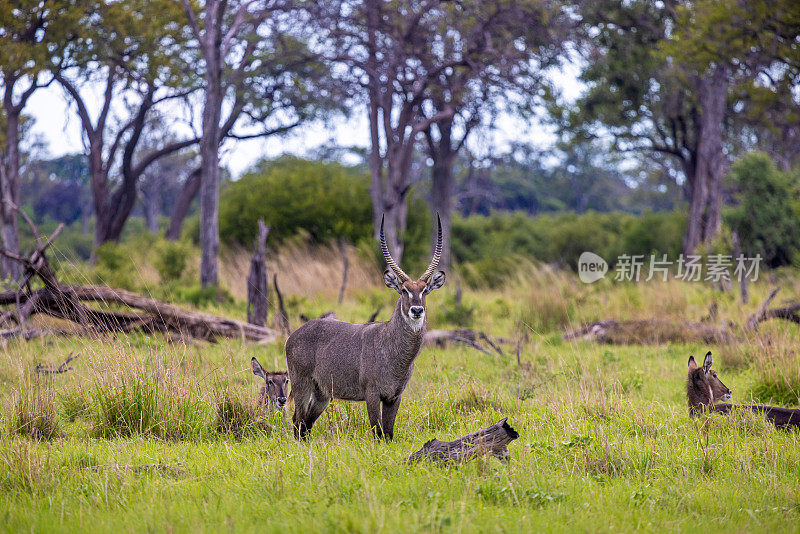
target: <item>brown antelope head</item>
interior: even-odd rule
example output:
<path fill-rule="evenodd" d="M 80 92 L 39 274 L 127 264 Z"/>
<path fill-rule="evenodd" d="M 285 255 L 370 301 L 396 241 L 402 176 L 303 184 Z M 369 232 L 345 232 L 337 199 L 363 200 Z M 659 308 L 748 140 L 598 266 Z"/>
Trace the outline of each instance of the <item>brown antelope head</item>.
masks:
<path fill-rule="evenodd" d="M 252 370 L 253 374 L 264 379 L 266 384 L 261 388 L 259 400 L 259 404 L 266 406 L 275 405 L 281 409 L 287 402 L 287 389 L 289 382 L 288 372 L 266 372 L 254 356 L 251 360 Z"/>
<path fill-rule="evenodd" d="M 713 361 L 712 354 L 709 350 L 705 357 L 702 367 L 698 367 L 696 362 L 691 355 L 688 361 L 687 394 L 690 411 L 693 414 L 701 411 L 710 409 L 715 402 L 729 400 L 732 394 L 731 390 L 721 382 L 716 372 L 711 369 Z"/>
<path fill-rule="evenodd" d="M 401 310 L 404 320 L 415 332 L 420 330 L 425 322 L 426 308 L 426 297 L 430 292 L 443 286 L 445 282 L 445 273 L 437 269 L 441 257 L 442 245 L 442 228 L 440 219 L 437 214 L 438 230 L 437 241 L 431 262 L 426 270 L 418 280 L 412 280 L 399 266 L 392 257 L 388 249 L 384 234 L 384 222 L 382 217 L 380 235 L 380 245 L 385 260 L 389 268 L 384 271 L 384 282 L 386 286 L 398 292 L 401 297 Z"/>

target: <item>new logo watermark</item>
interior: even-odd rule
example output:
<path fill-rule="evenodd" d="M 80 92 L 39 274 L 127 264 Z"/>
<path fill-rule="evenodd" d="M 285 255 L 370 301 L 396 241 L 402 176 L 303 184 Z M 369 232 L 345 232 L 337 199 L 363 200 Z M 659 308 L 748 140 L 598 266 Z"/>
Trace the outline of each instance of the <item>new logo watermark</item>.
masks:
<path fill-rule="evenodd" d="M 758 278 L 762 256 L 746 257 L 741 254 L 735 258 L 731 255 L 711 254 L 705 256 L 680 254 L 677 260 L 669 260 L 666 254 L 659 256 L 631 255 L 623 254 L 616 258 L 613 279 L 619 281 L 647 282 L 656 277 L 666 282 L 670 277 L 680 280 L 698 282 L 727 283 L 734 279 L 740 282 L 745 279 L 755 282 Z M 608 263 L 597 254 L 585 250 L 580 256 L 578 262 L 578 273 L 581 281 L 588 284 L 604 278 L 609 269 Z"/>
<path fill-rule="evenodd" d="M 591 252 L 586 251 L 580 255 L 578 263 L 578 273 L 581 281 L 588 284 L 595 282 L 605 277 L 609 267 L 607 262 L 600 256 Z"/>

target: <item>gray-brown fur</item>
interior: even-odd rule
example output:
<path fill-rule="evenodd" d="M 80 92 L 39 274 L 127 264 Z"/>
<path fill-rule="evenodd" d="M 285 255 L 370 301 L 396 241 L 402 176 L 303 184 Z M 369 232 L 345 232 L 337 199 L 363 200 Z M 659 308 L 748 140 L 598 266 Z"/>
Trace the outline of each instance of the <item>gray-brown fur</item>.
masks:
<path fill-rule="evenodd" d="M 290 379 L 287 372 L 280 371 L 274 372 L 266 372 L 254 356 L 251 363 L 253 374 L 265 380 L 265 385 L 260 388 L 259 405 L 267 408 L 274 406 L 281 408 L 287 403 L 287 392 Z"/>
<path fill-rule="evenodd" d="M 295 405 L 294 419 L 295 433 L 299 438 L 305 436 L 331 400 L 366 401 L 370 424 L 377 437 L 392 438 L 394 425 L 402 394 L 412 374 L 414 362 L 419 353 L 427 327 L 426 295 L 444 284 L 445 274 L 431 269 L 427 279 L 412 280 L 387 256 L 387 263 L 391 268 L 384 273 L 384 284 L 400 293 L 390 320 L 366 324 L 353 324 L 331 319 L 314 319 L 301 326 L 287 339 L 285 351 Z M 388 253 L 381 228 L 382 247 L 386 258 Z M 436 261 L 430 264 L 435 269 Z"/>
<path fill-rule="evenodd" d="M 800 409 L 794 409 L 764 405 L 742 405 L 718 403 L 717 400 L 728 400 L 732 393 L 721 381 L 716 372 L 710 369 L 712 360 L 709 352 L 702 368 L 698 368 L 692 356 L 689 360 L 687 383 L 687 397 L 691 416 L 710 411 L 727 414 L 735 409 L 744 409 L 763 414 L 772 424 L 779 428 L 800 428 Z"/>

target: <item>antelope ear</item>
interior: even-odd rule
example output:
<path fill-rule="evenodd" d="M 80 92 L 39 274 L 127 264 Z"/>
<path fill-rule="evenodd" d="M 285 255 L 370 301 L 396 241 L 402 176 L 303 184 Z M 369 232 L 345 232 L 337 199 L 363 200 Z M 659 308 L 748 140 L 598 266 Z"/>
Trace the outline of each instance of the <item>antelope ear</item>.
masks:
<path fill-rule="evenodd" d="M 445 282 L 446 277 L 444 271 L 438 271 L 432 275 L 426 287 L 426 292 L 430 293 L 430 292 L 443 286 Z"/>
<path fill-rule="evenodd" d="M 688 370 L 689 372 L 693 371 L 697 369 L 697 364 L 693 356 L 690 356 L 690 357 L 688 361 Z"/>
<path fill-rule="evenodd" d="M 389 269 L 384 270 L 384 282 L 387 287 L 396 291 L 402 295 L 402 285 L 399 279 L 395 273 Z"/>
<path fill-rule="evenodd" d="M 713 363 L 713 359 L 711 351 L 709 351 L 706 355 L 704 359 L 703 365 L 703 369 L 704 373 L 708 373 Z"/>
<path fill-rule="evenodd" d="M 251 365 L 253 374 L 266 380 L 266 374 L 263 368 L 254 356 L 251 359 Z"/>

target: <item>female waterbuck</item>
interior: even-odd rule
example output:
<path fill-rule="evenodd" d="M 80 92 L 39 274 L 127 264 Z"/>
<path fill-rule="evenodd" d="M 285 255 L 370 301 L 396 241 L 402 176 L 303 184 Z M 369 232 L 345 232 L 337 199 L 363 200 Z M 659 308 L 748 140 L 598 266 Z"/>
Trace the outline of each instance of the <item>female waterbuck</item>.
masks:
<path fill-rule="evenodd" d="M 261 378 L 265 381 L 265 385 L 261 387 L 259 398 L 259 406 L 263 406 L 269 408 L 274 405 L 279 408 L 283 408 L 287 401 L 287 396 L 286 391 L 290 380 L 286 372 L 269 372 L 264 369 L 255 357 L 251 357 L 251 366 L 253 374 Z"/>
<path fill-rule="evenodd" d="M 794 409 L 764 405 L 740 405 L 716 403 L 717 399 L 724 401 L 731 399 L 731 391 L 720 380 L 716 372 L 711 370 L 712 360 L 711 352 L 707 352 L 702 368 L 698 368 L 694 358 L 690 357 L 688 364 L 687 392 L 690 414 L 695 415 L 704 412 L 728 413 L 734 409 L 750 410 L 762 414 L 774 425 L 778 428 L 800 428 L 800 409 Z"/>
<path fill-rule="evenodd" d="M 296 437 L 304 437 L 332 398 L 353 401 L 366 401 L 369 422 L 376 436 L 391 439 L 401 396 L 412 374 L 414 362 L 419 353 L 427 327 L 426 310 L 426 295 L 445 284 L 445 273 L 437 270 L 442 248 L 442 228 L 439 220 L 437 242 L 430 265 L 418 280 L 411 280 L 390 256 L 381 221 L 380 246 L 388 267 L 384 273 L 384 284 L 400 294 L 390 319 L 363 325 L 347 323 L 328 318 L 311 320 L 296 330 L 287 340 L 285 347 L 288 370 L 292 382 L 295 407 L 293 420 Z"/>

